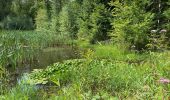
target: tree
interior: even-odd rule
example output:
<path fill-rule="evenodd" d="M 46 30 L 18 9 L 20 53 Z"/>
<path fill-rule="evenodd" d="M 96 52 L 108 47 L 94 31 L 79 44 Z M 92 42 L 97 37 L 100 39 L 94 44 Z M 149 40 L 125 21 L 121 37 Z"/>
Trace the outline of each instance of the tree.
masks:
<path fill-rule="evenodd" d="M 0 21 L 4 19 L 5 17 L 11 13 L 10 9 L 12 2 L 12 0 L 0 0 Z"/>
<path fill-rule="evenodd" d="M 69 28 L 70 26 L 68 12 L 68 8 L 66 5 L 64 8 L 63 6 L 61 13 L 60 11 L 59 22 L 60 26 L 59 29 L 62 36 L 69 37 L 70 32 Z"/>
<path fill-rule="evenodd" d="M 8 13 L 6 15 L 3 19 L 2 22 L 1 27 L 5 29 L 22 29 L 26 30 L 30 29 L 34 29 L 35 22 L 35 18 L 37 10 L 37 5 L 38 5 L 37 1 L 33 0 L 10 0 L 5 1 L 6 3 L 7 4 L 1 3 L 5 6 L 7 6 L 3 9 L 8 9 Z"/>
<path fill-rule="evenodd" d="M 135 45 L 138 50 L 144 49 L 146 44 L 147 44 L 147 37 L 149 33 L 151 28 L 152 28 L 152 21 L 154 16 L 155 15 L 150 12 L 145 11 L 144 6 L 145 6 L 149 3 L 147 0 L 143 1 L 139 0 L 138 1 L 134 0 L 121 2 L 119 0 L 109 3 L 114 7 L 112 12 L 113 14 L 113 18 L 112 23 L 113 31 L 111 32 L 112 38 L 115 42 L 120 43 L 121 45 L 125 44 L 129 44 L 129 46 Z"/>
<path fill-rule="evenodd" d="M 93 6 L 94 0 L 83 0 L 82 5 L 80 9 L 80 12 L 78 16 L 78 20 L 77 21 L 79 30 L 78 31 L 78 38 L 80 39 L 93 37 L 91 35 L 91 30 L 90 32 L 91 28 L 90 21 L 90 16 L 93 11 Z"/>
<path fill-rule="evenodd" d="M 78 22 L 77 19 L 78 21 L 78 16 L 80 12 L 80 10 L 79 10 L 81 5 L 79 4 L 82 2 L 78 1 L 80 2 L 73 1 L 69 3 L 68 6 L 68 13 L 69 27 L 70 34 L 69 34 L 72 39 L 73 39 L 77 38 L 78 28 L 79 30 L 78 26 Z"/>
<path fill-rule="evenodd" d="M 168 7 L 168 8 L 164 10 L 163 15 L 165 19 L 164 20 L 164 25 L 163 23 L 162 28 L 166 30 L 166 36 L 169 38 L 167 39 L 169 44 L 170 46 L 170 39 L 169 41 L 170 35 L 170 7 Z M 168 0 L 166 3 L 167 6 L 170 6 L 170 0 Z"/>
<path fill-rule="evenodd" d="M 36 30 L 41 31 L 47 32 L 49 29 L 49 22 L 46 10 L 42 8 L 38 10 L 36 18 Z"/>
<path fill-rule="evenodd" d="M 100 3 L 98 4 L 96 4 L 94 9 L 93 12 L 90 17 L 91 23 L 91 28 L 92 26 L 91 31 L 91 33 L 93 37 L 92 38 L 91 42 L 94 43 L 98 41 L 102 41 L 106 40 L 110 38 L 108 35 L 108 31 L 109 32 L 111 28 L 110 21 L 111 15 L 109 11 L 110 10 L 107 10 L 104 4 Z"/>

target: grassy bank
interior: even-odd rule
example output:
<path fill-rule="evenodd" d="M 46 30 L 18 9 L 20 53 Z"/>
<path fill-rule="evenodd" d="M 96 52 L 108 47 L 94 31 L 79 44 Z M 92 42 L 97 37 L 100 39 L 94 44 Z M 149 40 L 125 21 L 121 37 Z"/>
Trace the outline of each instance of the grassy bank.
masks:
<path fill-rule="evenodd" d="M 170 55 L 169 51 L 160 53 L 149 52 L 151 53 L 138 54 L 131 52 L 125 52 L 110 46 L 98 45 L 94 45 L 96 46 L 91 46 L 93 50 L 87 50 L 83 55 L 84 59 L 63 61 L 63 63 L 56 63 L 53 65 L 41 70 L 35 70 L 27 76 L 27 81 L 23 84 L 30 84 L 30 86 L 34 85 L 39 86 L 46 86 L 50 85 L 54 90 L 49 93 L 40 91 L 33 92 L 39 96 L 40 95 L 43 99 L 56 100 L 56 99 L 63 100 L 76 100 L 74 99 L 81 100 L 92 100 L 90 99 L 98 100 L 96 99 L 113 100 L 125 99 L 128 100 L 139 100 L 154 99 L 159 100 L 163 99 L 167 100 L 170 96 L 170 86 L 167 82 L 162 82 L 161 79 L 170 79 L 170 67 L 169 59 Z M 4 96 L 8 98 L 11 96 L 12 91 L 8 94 Z M 32 96 L 26 95 L 28 99 Z M 107 50 L 107 52 L 103 52 L 101 51 Z M 22 98 L 20 95 L 18 98 Z"/>
<path fill-rule="evenodd" d="M 55 34 L 39 31 L 28 31 L 4 30 L 0 30 L 0 83 L 3 83 L 1 84 L 0 85 L 0 94 L 5 92 L 8 91 L 8 87 L 9 89 L 12 88 L 7 85 L 10 84 L 10 76 L 9 69 L 11 69 L 15 70 L 15 68 L 20 66 L 21 67 L 26 63 L 32 64 L 35 59 L 35 58 L 39 56 L 41 51 L 42 51 L 46 48 L 51 47 L 64 46 L 68 46 L 73 44 L 71 40 L 72 39 L 66 39 L 69 41 L 64 41 L 65 39 L 65 37 L 59 37 Z"/>
<path fill-rule="evenodd" d="M 1 77 L 4 78 L 1 82 L 5 83 L 1 85 L 1 93 L 6 93 L 2 95 L 1 94 L 0 99 L 5 100 L 13 100 L 17 99 L 26 100 L 32 99 L 35 100 L 39 99 L 44 100 L 57 100 L 55 99 L 64 100 L 74 100 L 76 99 L 81 100 L 102 99 L 106 100 L 110 99 L 116 100 L 123 99 L 136 100 L 155 99 L 159 100 L 164 99 L 169 99 L 170 95 L 170 86 L 167 80 L 170 79 L 170 65 L 169 61 L 170 57 L 170 51 L 160 52 L 146 52 L 140 53 L 136 51 L 130 51 L 125 48 L 120 47 L 112 44 L 103 44 L 99 43 L 94 45 L 88 43 L 88 41 L 71 41 L 80 48 L 81 59 L 69 60 L 54 64 L 44 69 L 35 70 L 31 73 L 24 76 L 18 84 L 7 92 L 5 88 L 8 81 L 6 78 L 2 77 L 4 73 L 1 73 Z M 12 32 L 8 31 L 6 32 L 2 32 L 0 37 L 1 39 L 0 43 L 1 45 L 1 66 L 3 65 L 10 64 L 15 65 L 19 62 L 21 62 L 25 59 L 30 59 L 40 50 L 47 47 L 56 42 L 54 42 L 52 38 L 46 38 L 46 34 L 42 34 L 34 32 Z"/>

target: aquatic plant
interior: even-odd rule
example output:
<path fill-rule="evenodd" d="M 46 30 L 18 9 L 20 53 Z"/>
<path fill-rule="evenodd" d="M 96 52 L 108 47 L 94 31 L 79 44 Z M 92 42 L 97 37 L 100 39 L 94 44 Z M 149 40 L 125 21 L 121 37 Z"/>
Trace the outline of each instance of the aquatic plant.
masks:
<path fill-rule="evenodd" d="M 135 64 L 124 61 L 120 61 L 103 59 L 83 59 L 79 60 L 71 60 L 65 61 L 62 63 L 55 63 L 54 65 L 47 67 L 47 69 L 40 70 L 36 70 L 34 71 L 29 75 L 30 79 L 28 83 L 32 84 L 33 83 L 38 85 L 43 84 L 47 84 L 52 83 L 57 92 L 58 96 L 54 94 L 54 98 L 63 98 L 67 99 L 70 98 L 74 100 L 74 98 L 85 99 L 89 98 L 90 99 L 95 98 L 96 96 L 101 99 L 103 99 L 107 97 L 103 97 L 102 93 L 108 94 L 106 95 L 111 98 L 116 97 L 120 99 L 120 98 L 124 98 L 129 99 L 127 98 L 140 99 L 149 99 L 147 98 L 154 99 L 159 98 L 164 96 L 157 95 L 161 92 L 160 88 L 161 88 L 167 91 L 163 94 L 166 94 L 165 98 L 169 97 L 168 93 L 169 89 L 167 86 L 163 86 L 157 81 L 163 74 L 163 69 L 166 67 L 163 65 L 164 61 L 165 60 L 163 60 L 155 65 L 158 67 L 153 67 L 151 63 L 153 62 L 146 62 L 137 65 Z"/>
<path fill-rule="evenodd" d="M 25 32 L 19 31 L 3 31 L 1 32 L 0 33 L 0 63 L 3 67 L 11 65 L 12 66 L 16 66 L 18 62 L 22 62 L 25 59 L 30 59 L 35 55 L 37 50 L 39 50 L 43 48 L 47 45 L 49 40 L 48 39 L 46 35 L 41 33 L 37 33 L 33 31 L 23 31 Z"/>
<path fill-rule="evenodd" d="M 50 35 L 48 38 L 46 34 L 42 33 L 38 33 L 34 31 L 0 31 L 0 81 L 2 82 L 0 85 L 1 88 L 0 93 L 2 93 L 7 86 L 8 88 L 9 77 L 7 77 L 8 71 L 6 70 L 13 68 L 20 66 L 20 65 L 29 61 L 30 63 L 33 59 L 33 58 L 35 55 L 38 56 L 37 53 L 38 52 L 44 48 L 49 44 L 50 44 L 51 40 Z M 4 89 L 2 89 L 3 87 Z"/>

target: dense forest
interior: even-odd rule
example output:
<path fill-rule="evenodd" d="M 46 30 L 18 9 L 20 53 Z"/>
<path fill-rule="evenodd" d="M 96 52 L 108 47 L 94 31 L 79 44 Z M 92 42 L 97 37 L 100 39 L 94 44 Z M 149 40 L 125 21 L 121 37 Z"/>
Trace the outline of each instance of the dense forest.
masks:
<path fill-rule="evenodd" d="M 134 1 L 104 0 L 50 0 L 38 0 L 33 1 L 31 0 L 10 0 L 6 1 L 2 0 L 0 13 L 1 29 L 16 30 L 39 30 L 44 29 L 42 30 L 50 31 L 57 35 L 62 35 L 65 37 L 76 39 L 89 39 L 90 42 L 94 44 L 98 41 L 112 40 L 113 42 L 126 43 L 130 46 L 135 45 L 135 49 L 139 50 L 146 49 L 146 45 L 148 44 L 151 37 L 152 32 L 159 36 L 164 35 L 168 38 L 170 37 L 168 33 L 170 28 L 169 21 L 170 16 L 169 1 L 167 0 L 147 0 L 143 1 L 140 0 Z"/>
<path fill-rule="evenodd" d="M 0 99 L 5 100 L 67 100 L 129 100 L 170 100 L 170 50 L 170 0 L 0 0 Z M 24 72 L 26 68 L 28 71 Z"/>

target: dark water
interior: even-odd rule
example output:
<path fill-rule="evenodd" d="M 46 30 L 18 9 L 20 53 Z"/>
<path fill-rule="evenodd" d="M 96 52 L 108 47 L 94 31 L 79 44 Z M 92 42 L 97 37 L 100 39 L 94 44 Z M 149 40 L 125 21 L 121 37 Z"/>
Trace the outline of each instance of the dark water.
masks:
<path fill-rule="evenodd" d="M 42 51 L 41 50 L 37 56 L 36 56 L 34 61 L 31 63 L 28 62 L 24 67 L 22 66 L 18 68 L 18 71 L 30 72 L 31 71 L 34 69 L 40 69 L 45 68 L 50 65 L 54 63 L 59 62 L 70 59 L 74 59 L 78 58 L 78 52 L 76 48 L 74 48 L 67 46 L 69 47 L 51 47 L 47 48 Z"/>
<path fill-rule="evenodd" d="M 50 47 L 43 50 L 38 53 L 39 54 L 35 56 L 34 61 L 30 62 L 27 62 L 23 64 L 18 66 L 16 69 L 10 70 L 11 75 L 10 76 L 11 80 L 10 80 L 12 84 L 16 84 L 17 82 L 21 77 L 24 73 L 29 73 L 35 69 L 43 69 L 50 65 L 54 63 L 59 62 L 70 59 L 74 59 L 79 58 L 79 56 L 78 49 L 74 47 L 75 48 L 67 46 L 65 47 Z"/>

